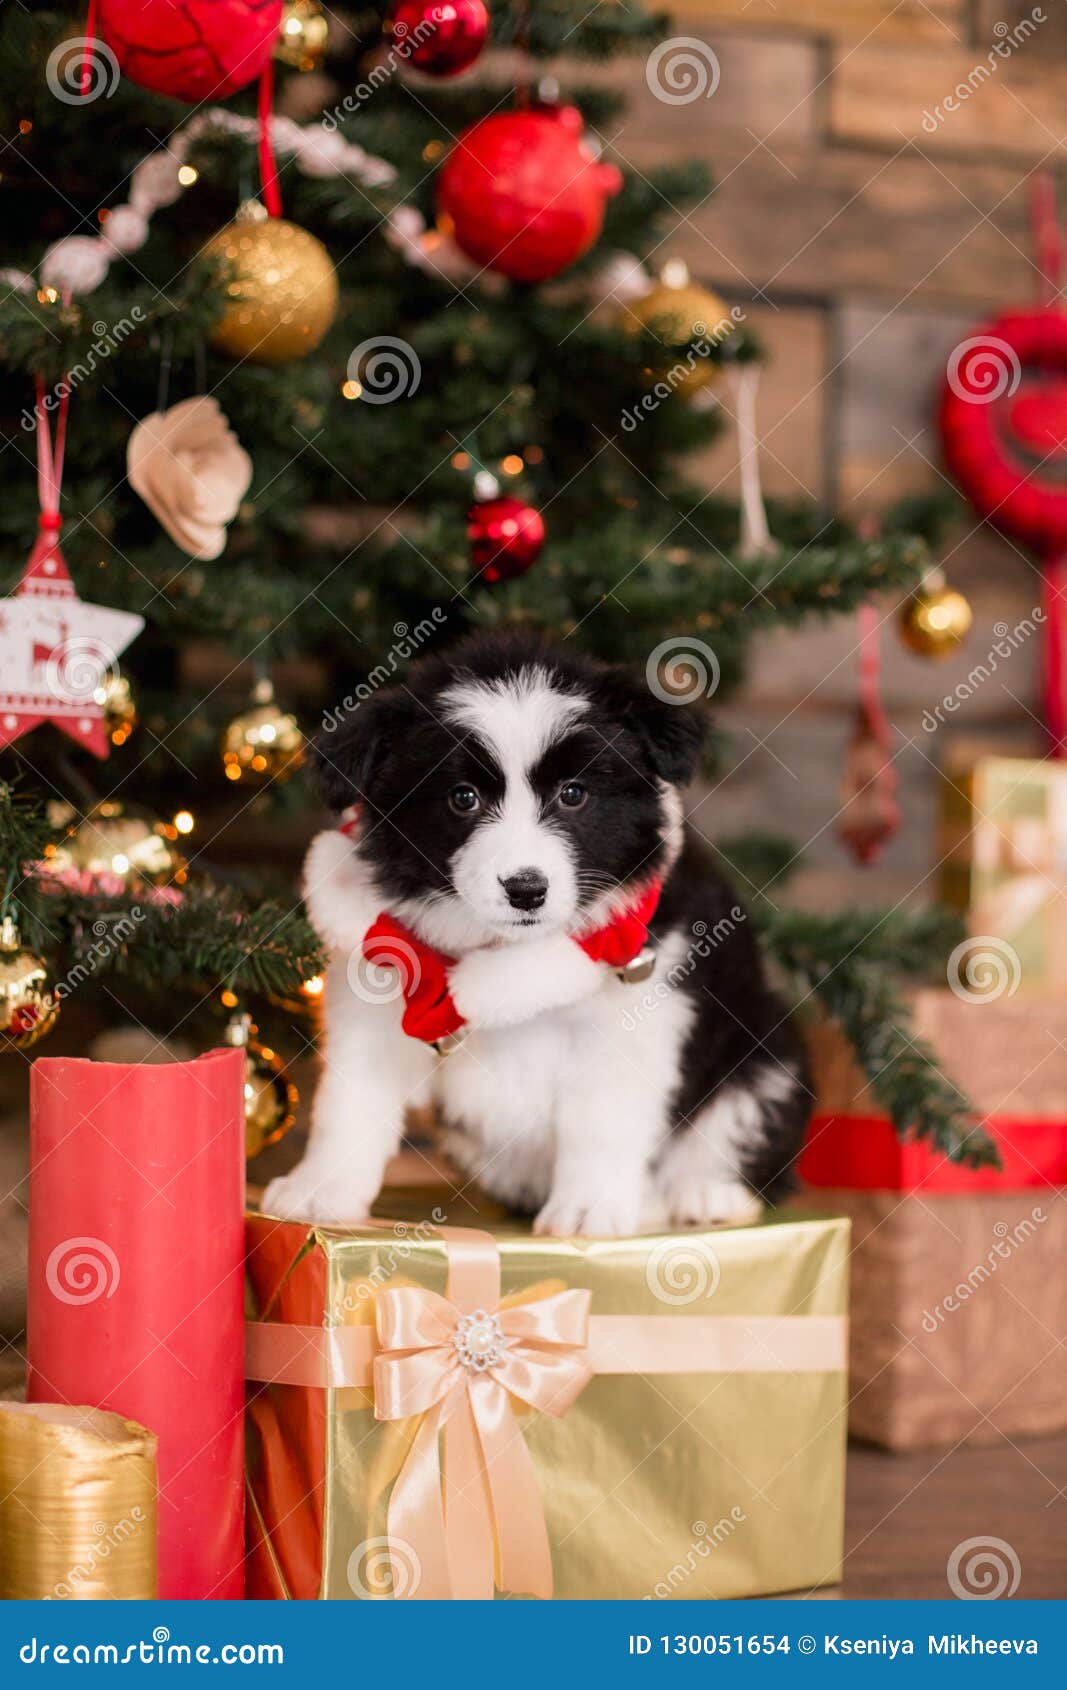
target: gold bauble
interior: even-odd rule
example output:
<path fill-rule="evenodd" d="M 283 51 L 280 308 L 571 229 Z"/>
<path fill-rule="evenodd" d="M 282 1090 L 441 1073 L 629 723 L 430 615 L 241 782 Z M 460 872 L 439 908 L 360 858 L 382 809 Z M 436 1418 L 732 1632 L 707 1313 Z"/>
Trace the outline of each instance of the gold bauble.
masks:
<path fill-rule="evenodd" d="M 686 349 L 679 361 L 680 366 L 687 364 L 689 351 L 696 344 L 721 345 L 735 330 L 736 324 L 728 306 L 711 291 L 691 281 L 685 266 L 673 261 L 667 265 L 655 286 L 641 298 L 627 303 L 622 312 L 622 322 L 634 331 L 639 327 L 649 327 L 668 348 Z M 706 356 L 696 354 L 690 367 L 672 381 L 672 388 L 691 394 L 716 382 L 721 374 L 720 367 Z M 657 369 L 650 379 L 664 379 L 666 372 Z"/>
<path fill-rule="evenodd" d="M 248 1014 L 239 1014 L 232 1017 L 226 1028 L 226 1043 L 245 1050 L 244 1108 L 247 1158 L 252 1158 L 281 1139 L 294 1123 L 299 1099 L 296 1087 L 286 1078 L 284 1061 L 273 1049 L 260 1043 L 255 1036 L 258 1030 Z"/>
<path fill-rule="evenodd" d="M 274 57 L 289 67 L 304 71 L 316 69 L 324 56 L 329 31 L 328 20 L 316 0 L 288 0 L 283 9 L 279 38 L 274 50 Z"/>
<path fill-rule="evenodd" d="M 296 718 L 280 708 L 274 700 L 270 682 L 260 682 L 254 690 L 252 705 L 235 718 L 224 731 L 221 744 L 224 772 L 229 780 L 261 785 L 276 779 L 284 780 L 294 772 L 303 750 L 304 740 Z"/>
<path fill-rule="evenodd" d="M 0 925 L 0 1049 L 27 1049 L 51 1029 L 58 1017 L 60 1005 L 51 988 L 47 969 L 43 961 L 22 945 L 14 919 L 6 917 Z"/>
<path fill-rule="evenodd" d="M 93 693 L 94 702 L 102 708 L 106 727 L 110 741 L 115 746 L 122 746 L 134 731 L 138 721 L 138 711 L 129 680 L 119 669 L 107 674 Z"/>
<path fill-rule="evenodd" d="M 951 588 L 939 576 L 927 580 L 903 606 L 900 615 L 900 638 L 909 649 L 924 657 L 940 657 L 949 655 L 957 649 L 970 630 L 973 618 L 970 604 L 962 594 Z"/>
<path fill-rule="evenodd" d="M 104 800 L 93 808 L 85 818 L 71 826 L 65 839 L 46 850 L 43 871 L 75 883 L 75 889 L 106 894 L 121 891 L 134 893 L 148 887 L 168 887 L 182 884 L 186 877 L 185 863 L 175 844 L 178 829 L 137 808 L 115 800 Z"/>
<path fill-rule="evenodd" d="M 209 337 L 214 348 L 230 356 L 268 364 L 279 364 L 303 357 L 319 345 L 335 318 L 338 300 L 338 278 L 325 246 L 310 233 L 284 219 L 268 217 L 259 202 L 249 202 L 236 219 L 208 242 L 203 252 L 225 266 L 226 312 Z"/>

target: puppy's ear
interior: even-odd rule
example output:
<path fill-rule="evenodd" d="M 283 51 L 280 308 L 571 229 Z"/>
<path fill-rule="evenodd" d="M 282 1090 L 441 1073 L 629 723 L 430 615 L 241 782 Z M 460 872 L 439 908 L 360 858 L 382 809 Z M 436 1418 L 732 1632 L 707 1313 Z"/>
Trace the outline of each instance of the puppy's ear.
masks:
<path fill-rule="evenodd" d="M 602 696 L 605 707 L 640 739 L 658 776 L 672 785 L 685 785 L 695 775 L 704 738 L 706 725 L 697 706 L 658 697 L 650 688 L 644 676 L 639 677 L 622 668 L 611 668 L 605 675 Z"/>
<path fill-rule="evenodd" d="M 308 747 L 307 759 L 327 806 L 339 813 L 361 799 L 373 798 L 374 783 L 413 725 L 418 707 L 407 692 L 384 691 L 336 710 Z"/>

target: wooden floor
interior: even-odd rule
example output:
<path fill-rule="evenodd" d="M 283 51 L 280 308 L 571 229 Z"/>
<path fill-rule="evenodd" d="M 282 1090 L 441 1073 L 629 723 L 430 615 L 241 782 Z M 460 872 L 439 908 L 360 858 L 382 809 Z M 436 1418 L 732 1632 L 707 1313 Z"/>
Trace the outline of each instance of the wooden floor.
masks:
<path fill-rule="evenodd" d="M 832 1598 L 938 1598 L 952 1595 L 945 1570 L 955 1547 L 969 1539 L 1001 1539 L 1015 1553 L 1020 1569 L 1016 1598 L 1067 1598 L 1067 1437 L 902 1456 L 854 1446 L 849 1455 L 844 1583 L 837 1590 L 821 1593 Z M 1013 1572 L 1003 1550 L 997 1556 Z"/>
<path fill-rule="evenodd" d="M 844 1579 L 842 1585 L 810 1594 L 829 1600 L 868 1598 L 936 1598 L 952 1596 L 946 1569 L 954 1548 L 968 1540 L 997 1538 L 1009 1545 L 1020 1565 L 1017 1598 L 1067 1598 L 1067 1437 L 993 1446 L 900 1456 L 855 1445 L 849 1452 Z M 15 1349 L 0 1353 L 0 1398 L 21 1396 L 24 1382 L 21 1358 Z"/>

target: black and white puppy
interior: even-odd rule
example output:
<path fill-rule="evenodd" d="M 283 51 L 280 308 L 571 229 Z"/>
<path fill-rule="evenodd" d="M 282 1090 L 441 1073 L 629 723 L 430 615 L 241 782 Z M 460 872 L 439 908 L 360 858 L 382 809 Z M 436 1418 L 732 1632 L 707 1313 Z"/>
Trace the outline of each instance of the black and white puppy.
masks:
<path fill-rule="evenodd" d="M 304 889 L 311 919 L 333 954 L 327 977 L 325 1057 L 306 1160 L 265 1192 L 268 1213 L 331 1222 L 362 1219 L 378 1194 L 386 1159 L 397 1149 L 406 1105 L 435 1097 L 447 1126 L 446 1149 L 491 1195 L 536 1215 L 540 1232 L 619 1236 L 650 1226 L 743 1222 L 786 1186 L 807 1117 L 809 1097 L 798 1042 L 765 979 L 756 939 L 735 896 L 683 826 L 679 788 L 694 774 L 701 735 L 695 714 L 622 671 L 551 650 L 529 637 L 476 636 L 445 657 L 414 664 L 405 683 L 361 703 L 314 751 L 325 795 L 337 813 L 358 806 L 354 826 L 320 833 L 307 854 Z M 445 1056 L 401 1031 L 402 1001 L 394 992 L 379 1002 L 365 984 L 360 950 L 366 931 L 383 910 L 455 963 L 449 979 L 454 1003 L 468 1024 L 464 1041 Z M 655 970 L 638 986 L 584 953 L 571 936 L 603 925 L 655 877 L 663 884 L 651 929 Z"/>

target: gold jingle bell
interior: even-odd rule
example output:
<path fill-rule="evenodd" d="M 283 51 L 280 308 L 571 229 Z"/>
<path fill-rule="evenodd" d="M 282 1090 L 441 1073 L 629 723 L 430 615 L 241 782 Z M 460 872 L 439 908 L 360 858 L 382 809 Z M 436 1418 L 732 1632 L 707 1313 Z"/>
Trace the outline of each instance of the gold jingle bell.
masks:
<path fill-rule="evenodd" d="M 949 587 L 941 570 L 930 571 L 917 591 L 904 603 L 900 613 L 899 629 L 902 643 L 918 655 L 937 658 L 949 655 L 957 649 L 969 633 L 973 618 L 970 604 L 963 594 Z"/>
<path fill-rule="evenodd" d="M 700 349 L 719 346 L 734 332 L 737 326 L 728 306 L 714 293 L 691 280 L 687 266 L 682 261 L 672 260 L 665 265 L 658 281 L 646 295 L 625 304 L 621 321 L 631 329 L 650 328 L 669 348 L 688 349 L 679 359 L 680 368 L 692 359 L 691 365 L 671 383 L 673 388 L 691 394 L 711 385 L 719 379 L 722 369 Z M 649 374 L 653 381 L 663 373 L 656 369 Z"/>
<path fill-rule="evenodd" d="M 338 280 L 326 247 L 310 233 L 285 219 L 269 217 L 259 201 L 247 201 L 234 222 L 212 237 L 203 250 L 206 256 L 223 264 L 226 312 L 208 335 L 213 348 L 229 356 L 274 365 L 302 358 L 319 345 L 334 320 L 338 302 Z"/>
<path fill-rule="evenodd" d="M 327 19 L 318 0 L 288 0 L 283 9 L 279 36 L 274 51 L 275 59 L 291 68 L 303 71 L 315 70 L 321 62 L 326 50 L 329 27 Z"/>
<path fill-rule="evenodd" d="M 60 1004 L 51 987 L 47 969 L 42 959 L 22 946 L 15 920 L 8 915 L 0 924 L 0 1049 L 26 1049 L 47 1033 L 59 1016 Z"/>
<path fill-rule="evenodd" d="M 109 894 L 121 891 L 134 892 L 150 887 L 169 887 L 183 884 L 187 874 L 185 861 L 175 844 L 178 829 L 153 817 L 149 812 L 110 798 L 97 804 L 83 819 L 73 824 L 64 839 L 47 848 L 41 871 L 63 879 L 73 878 L 81 883 L 81 889 Z"/>
<path fill-rule="evenodd" d="M 254 784 L 287 779 L 295 770 L 303 750 L 304 739 L 295 716 L 282 710 L 274 700 L 273 687 L 269 681 L 262 681 L 254 688 L 252 706 L 234 719 L 223 733 L 221 747 L 225 776 L 232 781 L 245 780 Z"/>
<path fill-rule="evenodd" d="M 226 1044 L 245 1050 L 244 1111 L 245 1115 L 246 1157 L 250 1159 L 280 1140 L 295 1122 L 298 1099 L 297 1088 L 286 1078 L 284 1061 L 274 1050 L 262 1044 L 254 1037 L 258 1030 L 249 1014 L 241 1013 L 233 1016 L 227 1025 L 225 1033 Z"/>

